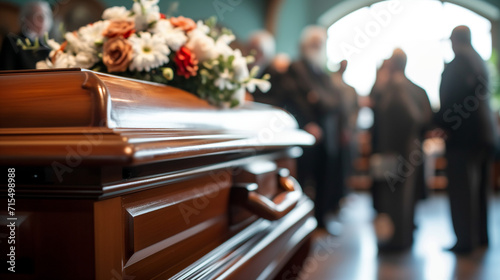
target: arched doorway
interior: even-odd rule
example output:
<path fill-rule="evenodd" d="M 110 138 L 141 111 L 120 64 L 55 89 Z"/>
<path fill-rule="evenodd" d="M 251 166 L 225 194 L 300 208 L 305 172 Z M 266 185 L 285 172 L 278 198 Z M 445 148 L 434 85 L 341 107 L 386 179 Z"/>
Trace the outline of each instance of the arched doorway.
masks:
<path fill-rule="evenodd" d="M 426 90 L 432 105 L 436 110 L 439 106 L 439 87 L 441 75 L 445 63 L 450 61 L 454 56 L 448 39 L 452 29 L 458 25 L 467 25 L 471 28 L 473 36 L 473 44 L 476 49 L 485 60 L 491 59 L 492 51 L 492 25 L 490 20 L 466 8 L 455 4 L 432 0 L 420 1 L 405 1 L 391 0 L 380 1 L 369 6 L 360 8 L 335 21 L 329 28 L 328 51 L 329 67 L 334 71 L 336 63 L 346 58 L 350 65 L 345 75 L 346 81 L 356 88 L 361 95 L 368 95 L 375 78 L 375 72 L 377 67 L 382 61 L 390 56 L 394 48 L 401 47 L 408 55 L 407 76 Z M 320 19 L 325 22 L 325 16 Z M 493 12 L 489 16 L 495 16 Z"/>

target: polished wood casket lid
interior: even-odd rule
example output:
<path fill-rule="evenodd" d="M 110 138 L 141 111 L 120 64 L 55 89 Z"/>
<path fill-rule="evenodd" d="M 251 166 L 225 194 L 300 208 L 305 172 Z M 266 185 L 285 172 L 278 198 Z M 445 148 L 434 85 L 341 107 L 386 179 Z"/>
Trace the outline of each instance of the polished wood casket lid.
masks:
<path fill-rule="evenodd" d="M 82 165 L 110 164 L 133 165 L 225 153 L 234 153 L 301 145 L 310 145 L 315 142 L 312 136 L 298 129 L 295 119 L 285 111 L 265 105 L 250 102 L 236 109 L 218 109 L 192 94 L 170 86 L 77 69 L 6 71 L 0 73 L 1 94 L 0 117 L 0 164 L 40 165 L 67 160 L 68 151 L 79 151 Z"/>

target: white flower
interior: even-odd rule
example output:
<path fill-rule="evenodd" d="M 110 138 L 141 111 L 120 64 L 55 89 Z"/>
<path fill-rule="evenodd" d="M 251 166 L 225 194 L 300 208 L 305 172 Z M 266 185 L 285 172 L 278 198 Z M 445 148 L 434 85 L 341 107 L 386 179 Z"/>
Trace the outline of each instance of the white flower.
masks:
<path fill-rule="evenodd" d="M 234 51 L 234 59 L 232 64 L 234 71 L 234 79 L 239 82 L 243 82 L 249 78 L 249 72 L 248 67 L 246 62 L 246 58 L 242 56 L 241 51 L 238 49 Z"/>
<path fill-rule="evenodd" d="M 136 30 L 143 31 L 147 29 L 149 25 L 159 20 L 160 16 L 158 4 L 158 0 L 140 0 L 135 2 L 132 7 L 132 11 L 135 15 L 135 22 Z"/>
<path fill-rule="evenodd" d="M 59 50 L 61 46 L 60 44 L 53 39 L 49 39 L 48 41 L 47 39 L 47 45 L 53 50 Z"/>
<path fill-rule="evenodd" d="M 76 62 L 75 56 L 71 54 L 64 52 L 56 52 L 54 59 L 54 62 L 52 68 L 72 68 L 77 67 Z"/>
<path fill-rule="evenodd" d="M 196 56 L 200 63 L 216 57 L 217 55 L 215 48 L 215 42 L 212 38 L 201 32 L 191 32 L 188 34 L 189 39 L 185 46 L 190 49 Z"/>
<path fill-rule="evenodd" d="M 36 69 L 48 69 L 52 68 L 52 65 L 49 60 L 47 58 L 46 60 L 42 60 L 37 62 L 36 65 Z M 50 65 L 48 64 L 50 63 Z"/>
<path fill-rule="evenodd" d="M 168 56 L 170 53 L 170 49 L 164 43 L 161 37 L 157 36 L 147 32 L 139 32 L 140 37 L 135 34 L 130 37 L 128 41 L 132 44 L 133 52 L 134 52 L 133 59 L 129 67 L 131 71 L 137 70 L 138 71 L 149 71 L 154 68 L 156 68 L 168 62 L 169 60 Z"/>
<path fill-rule="evenodd" d="M 102 42 L 104 37 L 103 32 L 107 27 L 109 24 L 109 20 L 104 20 L 106 21 L 98 21 L 92 24 L 89 24 L 83 27 L 82 27 L 78 30 L 79 36 L 91 46 L 95 47 L 95 43 L 98 42 Z"/>
<path fill-rule="evenodd" d="M 111 7 L 103 11 L 102 18 L 106 20 L 122 20 L 129 19 L 130 17 L 130 13 L 125 7 L 121 6 L 114 6 L 116 7 Z"/>
<path fill-rule="evenodd" d="M 246 93 L 245 88 L 242 87 L 240 88 L 234 92 L 233 97 L 232 95 L 233 99 L 235 99 L 239 101 L 238 106 L 240 106 L 244 103 L 245 99 L 245 97 Z"/>
<path fill-rule="evenodd" d="M 247 88 L 249 92 L 254 92 L 257 86 L 257 89 L 258 87 L 260 91 L 265 92 L 269 91 L 270 87 L 271 89 L 271 84 L 269 81 L 261 79 L 252 79 L 246 84 L 246 88 Z"/>
<path fill-rule="evenodd" d="M 99 58 L 94 53 L 86 52 L 80 52 L 75 55 L 75 67 L 85 68 L 88 69 L 92 67 L 93 65 L 99 61 Z"/>
<path fill-rule="evenodd" d="M 161 19 L 149 30 L 154 34 L 161 35 L 163 36 L 164 34 L 169 32 L 174 29 L 174 27 L 168 19 Z"/>
<path fill-rule="evenodd" d="M 210 28 L 206 25 L 204 24 L 202 20 L 198 20 L 197 23 L 197 27 L 192 31 L 200 32 L 206 35 L 207 34 L 210 32 Z"/>
<path fill-rule="evenodd" d="M 162 38 L 171 50 L 178 51 L 187 41 L 187 37 L 184 31 L 180 28 L 174 28 L 169 20 L 161 19 L 156 23 L 154 28 L 153 28 L 152 32 Z"/>
<path fill-rule="evenodd" d="M 67 32 L 64 37 L 66 40 L 68 44 L 65 50 L 66 52 L 70 52 L 74 54 L 84 51 L 85 52 L 93 52 L 95 51 L 95 47 L 93 44 L 89 44 L 89 42 L 85 40 L 75 32 Z"/>
<path fill-rule="evenodd" d="M 228 45 L 235 40 L 235 36 L 232 34 L 224 34 L 220 35 L 218 39 L 217 40 L 217 41 L 221 41 Z"/>
<path fill-rule="evenodd" d="M 172 50 L 177 51 L 187 42 L 187 37 L 185 33 L 182 29 L 178 28 L 176 28 L 169 32 L 164 35 L 164 39 L 167 44 Z"/>
<path fill-rule="evenodd" d="M 224 41 L 225 40 L 220 38 L 216 41 L 215 46 L 215 51 L 217 54 L 217 56 L 221 55 L 225 58 L 228 58 L 229 56 L 234 55 L 234 52 L 232 48 Z"/>
<path fill-rule="evenodd" d="M 231 90 L 235 88 L 235 85 L 231 82 L 232 78 L 232 74 L 230 73 L 229 73 L 228 69 L 224 69 L 224 72 L 220 73 L 217 79 L 215 79 L 214 84 L 217 88 L 218 87 L 221 91 L 225 89 Z"/>

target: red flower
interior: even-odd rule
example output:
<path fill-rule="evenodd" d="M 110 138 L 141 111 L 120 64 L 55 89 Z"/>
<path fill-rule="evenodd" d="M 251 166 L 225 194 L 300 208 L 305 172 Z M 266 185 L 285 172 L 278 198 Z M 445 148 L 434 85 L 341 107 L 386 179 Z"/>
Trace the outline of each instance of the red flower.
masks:
<path fill-rule="evenodd" d="M 192 76 L 196 76 L 197 75 L 198 67 L 198 61 L 196 58 L 195 54 L 193 53 L 187 48 L 183 46 L 179 50 L 176 54 L 174 58 L 174 62 L 176 63 L 177 69 L 177 75 L 184 76 L 186 79 Z"/>
<path fill-rule="evenodd" d="M 166 19 L 166 15 L 162 13 L 160 13 L 160 19 Z"/>

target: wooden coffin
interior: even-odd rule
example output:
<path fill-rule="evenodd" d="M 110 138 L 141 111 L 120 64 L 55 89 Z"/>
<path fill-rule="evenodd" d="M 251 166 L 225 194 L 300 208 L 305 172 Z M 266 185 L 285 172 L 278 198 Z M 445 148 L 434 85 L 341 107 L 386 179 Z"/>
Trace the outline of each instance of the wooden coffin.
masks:
<path fill-rule="evenodd" d="M 217 109 L 193 95 L 175 88 L 77 69 L 47 71 L 13 71 L 0 73 L 0 164 L 2 168 L 2 205 L 0 213 L 1 263 L 0 279 L 269 279 L 294 274 L 287 267 L 307 243 L 316 223 L 312 216 L 313 204 L 302 192 L 295 178 L 295 158 L 301 155 L 300 145 L 312 145 L 314 138 L 298 128 L 296 122 L 287 112 L 254 102 L 237 109 Z M 7 270 L 14 265 L 15 273 Z"/>

